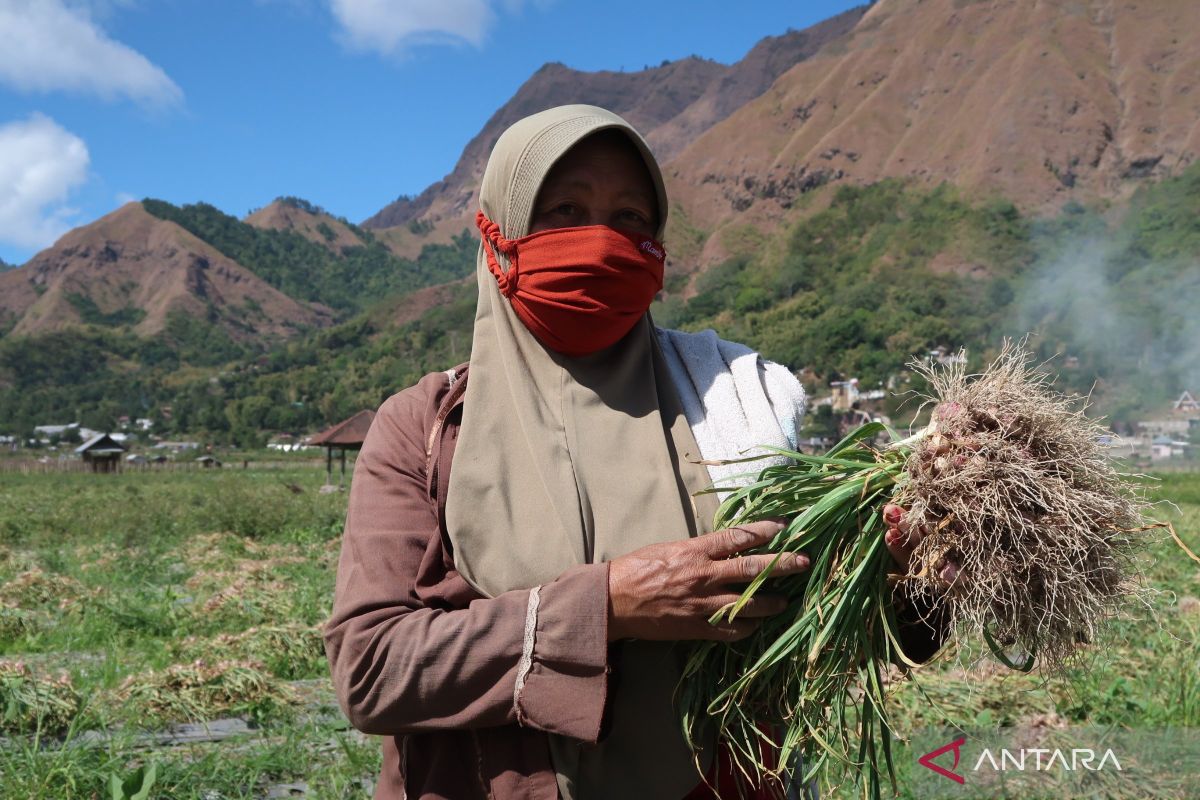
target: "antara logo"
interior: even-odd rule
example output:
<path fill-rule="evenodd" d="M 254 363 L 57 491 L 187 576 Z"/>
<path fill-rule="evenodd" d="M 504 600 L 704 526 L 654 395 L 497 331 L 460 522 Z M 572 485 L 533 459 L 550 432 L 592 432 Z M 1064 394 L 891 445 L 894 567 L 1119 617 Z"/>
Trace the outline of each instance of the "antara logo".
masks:
<path fill-rule="evenodd" d="M 1111 747 L 1098 757 L 1095 750 L 1088 748 L 1075 748 L 1064 751 L 1060 749 L 1032 748 L 1013 751 L 1006 749 L 999 749 L 999 761 L 990 749 L 984 749 L 972 770 L 979 771 L 986 761 L 994 772 L 1011 769 L 1021 771 L 1028 769 L 1039 771 L 1051 770 L 1057 764 L 1059 769 L 1066 771 L 1076 771 L 1080 769 L 1099 771 L 1109 765 L 1119 771 L 1124 771 Z"/>
<path fill-rule="evenodd" d="M 966 783 L 964 778 L 951 770 L 957 768 L 960 760 L 960 750 L 966 740 L 965 736 L 959 738 L 942 747 L 928 753 L 918 759 L 920 764 L 935 772 L 960 784 Z M 934 762 L 936 758 L 953 750 L 953 764 L 951 769 L 947 769 Z"/>
<path fill-rule="evenodd" d="M 1068 750 L 1044 748 L 1033 748 L 1013 750 L 1002 748 L 995 751 L 985 747 L 970 771 L 975 772 L 988 768 L 992 771 L 1048 771 L 1056 768 L 1063 771 L 1077 771 L 1081 769 L 1100 771 L 1108 767 L 1123 772 L 1123 768 L 1111 747 L 1098 756 L 1096 750 L 1088 748 L 1073 748 Z M 960 784 L 965 784 L 965 777 L 953 771 L 958 767 L 966 737 L 963 736 L 920 757 L 917 762 L 936 773 Z M 953 763 L 949 769 L 934 760 L 949 752 L 953 752 Z"/>

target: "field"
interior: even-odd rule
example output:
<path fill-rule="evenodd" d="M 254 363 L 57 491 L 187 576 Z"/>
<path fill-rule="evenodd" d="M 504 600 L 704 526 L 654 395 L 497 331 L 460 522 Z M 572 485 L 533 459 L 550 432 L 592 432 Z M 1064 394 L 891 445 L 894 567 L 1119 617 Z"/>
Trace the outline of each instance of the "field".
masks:
<path fill-rule="evenodd" d="M 300 467 L 153 473 L 13 475 L 0 476 L 0 798 L 110 798 L 115 775 L 119 796 L 131 797 L 152 765 L 154 777 L 150 798 L 368 797 L 378 765 L 378 741 L 348 730 L 331 695 L 318 627 L 329 611 L 346 495 L 318 493 L 324 471 Z M 1146 569 L 1156 593 L 1149 608 L 1134 608 L 1111 626 L 1108 640 L 1094 643 L 1070 681 L 1049 683 L 950 658 L 920 672 L 920 692 L 910 682 L 897 683 L 898 731 L 903 734 L 946 721 L 971 726 L 1127 726 L 1138 729 L 1200 728 L 1200 570 L 1167 539 L 1155 547 Z M 1200 549 L 1200 475 L 1164 474 L 1151 491 L 1179 508 L 1160 508 L 1194 549 Z"/>
<path fill-rule="evenodd" d="M 136 783 L 139 767 L 156 765 L 151 798 L 237 798 L 294 796 L 307 787 L 308 797 L 369 797 L 364 785 L 378 770 L 378 744 L 347 729 L 333 699 L 318 627 L 329 612 L 346 495 L 317 493 L 325 471 L 302 468 L 128 473 L 112 476 L 80 474 L 6 475 L 0 480 L 0 713 L 0 798 L 110 798 L 110 776 Z M 180 728 L 176 723 L 221 722 Z"/>

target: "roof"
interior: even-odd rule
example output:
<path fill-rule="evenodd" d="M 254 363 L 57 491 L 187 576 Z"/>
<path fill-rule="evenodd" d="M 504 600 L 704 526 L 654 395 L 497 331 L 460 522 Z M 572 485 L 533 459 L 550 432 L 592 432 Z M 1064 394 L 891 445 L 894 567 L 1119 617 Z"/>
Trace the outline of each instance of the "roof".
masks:
<path fill-rule="evenodd" d="M 127 448 L 122 445 L 106 433 L 101 433 L 93 436 L 82 444 L 75 448 L 74 452 L 78 454 L 88 453 L 94 455 L 121 453 L 125 452 Z"/>
<path fill-rule="evenodd" d="M 63 434 L 66 430 L 79 427 L 79 423 L 71 423 L 60 425 L 43 425 L 35 426 L 34 431 L 40 433 L 47 435 Z"/>
<path fill-rule="evenodd" d="M 367 432 L 375 416 L 375 412 L 371 410 L 363 410 L 343 421 L 315 435 L 309 439 L 308 444 L 313 445 L 330 446 L 357 447 L 363 444 Z"/>

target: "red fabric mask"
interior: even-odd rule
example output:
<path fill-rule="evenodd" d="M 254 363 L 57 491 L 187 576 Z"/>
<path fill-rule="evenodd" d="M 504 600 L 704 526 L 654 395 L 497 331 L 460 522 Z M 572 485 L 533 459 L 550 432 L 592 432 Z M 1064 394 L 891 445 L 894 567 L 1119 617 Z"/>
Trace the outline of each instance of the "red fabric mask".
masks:
<path fill-rule="evenodd" d="M 496 279 L 502 295 L 508 299 L 520 320 L 547 347 L 569 357 L 586 355 L 617 343 L 647 311 L 656 293 L 662 289 L 665 257 L 663 245 L 650 237 L 618 231 L 605 225 L 551 229 L 510 240 L 503 237 L 498 226 L 479 211 L 475 220 L 482 234 L 489 269 Z M 498 262 L 497 251 L 510 261 L 507 274 Z"/>

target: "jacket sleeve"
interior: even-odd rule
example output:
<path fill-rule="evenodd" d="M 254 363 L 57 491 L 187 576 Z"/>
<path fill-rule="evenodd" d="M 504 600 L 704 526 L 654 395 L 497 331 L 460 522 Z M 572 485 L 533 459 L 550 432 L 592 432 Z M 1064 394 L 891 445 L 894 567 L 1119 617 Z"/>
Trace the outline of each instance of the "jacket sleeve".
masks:
<path fill-rule="evenodd" d="M 436 509 L 426 489 L 426 433 L 431 394 L 437 392 L 437 374 L 386 401 L 373 422 L 355 466 L 337 576 L 332 616 L 325 628 L 325 643 L 338 700 L 352 725 L 366 733 L 387 735 L 517 724 L 594 743 L 599 735 L 607 688 L 607 564 L 579 565 L 539 588 L 512 591 L 453 610 L 427 607 L 417 596 L 417 580 L 432 537 L 440 537 Z"/>

